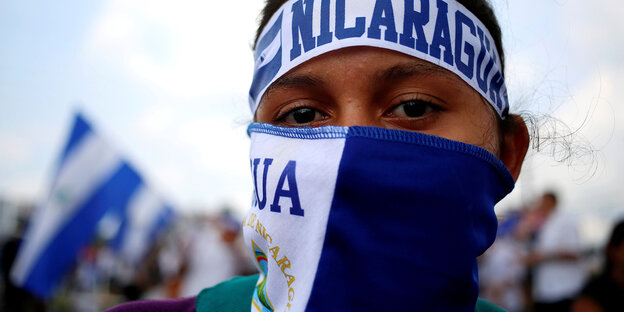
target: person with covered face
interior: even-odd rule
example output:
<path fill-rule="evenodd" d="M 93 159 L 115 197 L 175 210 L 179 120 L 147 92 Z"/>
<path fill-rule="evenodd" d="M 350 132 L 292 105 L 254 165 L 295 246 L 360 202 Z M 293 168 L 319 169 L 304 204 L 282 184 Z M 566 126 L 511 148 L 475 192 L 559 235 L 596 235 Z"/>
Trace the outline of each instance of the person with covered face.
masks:
<path fill-rule="evenodd" d="M 250 166 L 254 188 L 252 204 L 242 226 L 249 252 L 260 274 L 231 280 L 201 292 L 197 297 L 170 301 L 131 303 L 114 310 L 141 309 L 216 311 L 494 311 L 498 308 L 478 298 L 477 258 L 494 242 L 497 226 L 494 205 L 514 189 L 530 140 L 523 119 L 511 113 L 504 80 L 504 58 L 499 27 L 489 4 L 484 0 L 268 0 L 263 11 L 254 50 L 255 66 L 249 97 L 254 122 L 247 127 L 251 141 Z"/>

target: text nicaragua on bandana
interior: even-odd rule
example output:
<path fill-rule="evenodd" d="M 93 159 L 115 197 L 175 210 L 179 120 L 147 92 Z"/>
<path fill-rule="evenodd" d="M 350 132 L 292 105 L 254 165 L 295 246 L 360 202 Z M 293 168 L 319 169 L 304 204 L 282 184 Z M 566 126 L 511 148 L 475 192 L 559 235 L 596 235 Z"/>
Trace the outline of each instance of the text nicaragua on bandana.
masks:
<path fill-rule="evenodd" d="M 319 55 L 342 48 L 357 46 L 370 46 L 393 50 L 431 62 L 449 70 L 461 78 L 485 98 L 503 119 L 507 115 L 509 108 L 507 92 L 502 73 L 502 64 L 494 42 L 486 27 L 467 9 L 454 0 L 289 0 L 271 18 L 258 39 L 255 52 L 255 67 L 253 80 L 250 90 L 250 104 L 252 112 L 256 110 L 263 94 L 272 83 L 295 67 Z"/>

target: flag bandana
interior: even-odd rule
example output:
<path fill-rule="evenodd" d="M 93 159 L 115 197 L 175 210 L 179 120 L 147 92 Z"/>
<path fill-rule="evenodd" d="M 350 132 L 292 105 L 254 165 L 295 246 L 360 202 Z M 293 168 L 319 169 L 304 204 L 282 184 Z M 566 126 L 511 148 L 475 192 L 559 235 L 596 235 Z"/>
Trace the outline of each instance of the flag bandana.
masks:
<path fill-rule="evenodd" d="M 252 311 L 348 311 L 369 310 L 392 311 L 474 311 L 478 294 L 477 257 L 493 243 L 498 228 L 493 206 L 513 189 L 514 181 L 508 170 L 496 157 L 480 147 L 420 133 L 370 127 L 352 127 L 286 128 L 253 122 L 248 129 L 251 139 L 250 165 L 255 189 L 251 208 L 243 222 L 246 245 L 261 274 L 252 299 Z"/>
<path fill-rule="evenodd" d="M 493 39 L 486 28 L 469 10 L 453 0 L 289 0 L 275 13 L 263 30 L 256 44 L 254 76 L 250 90 L 250 104 L 252 112 L 256 110 L 266 89 L 279 78 L 295 67 L 315 57 L 331 51 L 354 46 L 370 46 L 394 50 L 438 65 L 456 74 L 488 101 L 503 119 L 507 115 L 509 108 L 506 88 L 503 77 L 501 61 Z"/>

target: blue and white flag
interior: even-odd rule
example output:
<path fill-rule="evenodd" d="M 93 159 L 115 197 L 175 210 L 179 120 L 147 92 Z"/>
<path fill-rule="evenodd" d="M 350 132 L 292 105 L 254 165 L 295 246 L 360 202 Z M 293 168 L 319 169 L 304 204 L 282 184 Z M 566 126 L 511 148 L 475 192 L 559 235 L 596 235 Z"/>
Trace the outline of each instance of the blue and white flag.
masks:
<path fill-rule="evenodd" d="M 16 284 L 43 298 L 48 298 L 77 260 L 80 250 L 92 242 L 99 222 L 106 214 L 115 213 L 122 217 L 122 223 L 135 224 L 135 221 L 125 221 L 124 217 L 133 213 L 130 208 L 141 204 L 129 205 L 140 201 L 146 189 L 144 180 L 134 168 L 127 162 L 101 137 L 95 133 L 86 120 L 79 113 L 75 118 L 69 139 L 61 154 L 48 198 L 37 208 L 31 219 L 10 276 Z M 151 202 L 148 208 L 153 211 L 142 213 L 147 214 L 155 213 L 159 205 L 165 207 L 163 203 L 157 204 Z M 157 216 L 151 219 L 158 221 L 161 219 Z M 132 225 L 126 232 L 132 232 Z M 142 242 L 148 242 L 143 237 Z"/>
<path fill-rule="evenodd" d="M 174 212 L 171 206 L 165 204 L 161 198 L 150 188 L 143 185 L 134 194 L 127 207 L 118 218 L 122 220 L 118 231 L 112 242 L 113 247 L 127 263 L 133 266 L 139 265 L 144 256 L 153 242 L 157 239 L 159 234 L 172 223 L 174 216 Z"/>
<path fill-rule="evenodd" d="M 260 274 L 252 301 L 253 311 L 474 311 L 478 294 L 477 257 L 494 242 L 497 224 L 493 206 L 514 188 L 514 179 L 501 161 L 483 148 L 421 133 L 371 127 L 349 127 L 287 128 L 255 123 L 247 128 L 251 138 L 250 164 L 255 190 L 252 205 L 243 223 L 246 244 Z"/>

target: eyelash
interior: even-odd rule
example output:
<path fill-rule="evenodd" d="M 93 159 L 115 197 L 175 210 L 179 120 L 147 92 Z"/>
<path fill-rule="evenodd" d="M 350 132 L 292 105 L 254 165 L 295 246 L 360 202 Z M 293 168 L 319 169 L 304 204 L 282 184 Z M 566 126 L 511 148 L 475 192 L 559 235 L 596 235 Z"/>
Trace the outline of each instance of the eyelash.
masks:
<path fill-rule="evenodd" d="M 388 110 L 387 109 L 386 115 L 391 114 L 398 108 L 404 105 L 413 102 L 417 102 L 415 103 L 426 105 L 426 106 L 431 109 L 423 114 L 425 114 L 429 113 L 431 111 L 441 111 L 443 110 L 441 106 L 437 104 L 433 101 L 425 98 L 422 96 L 410 96 L 412 97 L 405 98 L 400 100 L 399 104 L 397 104 L 393 106 Z M 420 116 L 418 117 L 409 117 L 412 118 L 420 118 Z"/>
<path fill-rule="evenodd" d="M 445 110 L 438 103 L 438 99 L 430 99 L 430 96 L 417 94 L 403 97 L 396 97 L 400 99 L 400 103 L 390 107 L 382 116 L 395 121 L 393 122 L 408 124 L 407 127 L 419 127 L 431 118 L 430 113 Z M 296 122 L 294 124 L 306 126 L 313 126 L 314 123 L 320 122 L 329 115 L 316 105 L 307 101 L 298 100 L 293 103 L 284 105 L 278 112 L 273 120 L 276 123 L 287 125 L 291 125 L 294 123 L 285 121 L 290 117 L 294 117 L 294 113 L 303 108 L 307 108 L 314 111 L 314 113 L 320 115 L 321 119 L 316 120 L 319 116 L 315 115 L 310 122 L 305 122 L 300 124 Z M 404 112 L 400 115 L 396 115 L 396 110 L 405 105 L 414 102 L 421 105 L 411 109 L 415 109 L 418 111 L 411 111 L 419 116 L 410 117 L 408 112 L 403 108 Z M 423 110 L 422 114 L 417 110 Z"/>
<path fill-rule="evenodd" d="M 308 102 L 302 101 L 304 102 L 299 101 L 301 102 L 296 102 L 291 105 L 285 105 L 283 106 L 288 108 L 287 109 L 281 108 L 278 112 L 273 120 L 275 121 L 273 122 L 284 122 L 284 121 L 290 114 L 295 112 L 297 110 L 303 108 L 308 108 L 313 110 L 324 116 L 326 116 L 326 114 L 321 111 L 322 110 L 316 108 L 315 105 L 310 105 L 310 103 Z"/>

